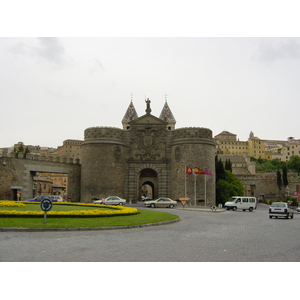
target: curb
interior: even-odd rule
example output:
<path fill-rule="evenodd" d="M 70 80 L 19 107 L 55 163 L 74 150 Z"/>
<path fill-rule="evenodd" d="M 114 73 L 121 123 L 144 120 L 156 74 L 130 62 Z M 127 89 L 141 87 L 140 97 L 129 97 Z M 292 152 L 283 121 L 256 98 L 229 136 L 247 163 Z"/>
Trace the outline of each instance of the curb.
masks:
<path fill-rule="evenodd" d="M 65 228 L 0 228 L 0 232 L 19 232 L 17 231 L 26 232 L 38 232 L 49 231 L 53 232 L 62 231 L 73 231 L 71 232 L 78 231 L 84 231 L 103 230 L 107 230 L 126 229 L 139 228 L 146 227 L 164 225 L 166 225 L 178 222 L 182 219 L 179 218 L 171 221 L 160 222 L 156 223 L 143 224 L 139 225 L 123 226 L 100 227 L 85 227 Z"/>
<path fill-rule="evenodd" d="M 193 208 L 195 209 L 191 208 L 180 208 L 182 209 L 177 208 L 176 210 L 185 211 L 192 211 L 201 212 L 216 213 L 220 213 L 225 212 L 227 211 L 223 209 L 215 210 L 201 209 Z"/>

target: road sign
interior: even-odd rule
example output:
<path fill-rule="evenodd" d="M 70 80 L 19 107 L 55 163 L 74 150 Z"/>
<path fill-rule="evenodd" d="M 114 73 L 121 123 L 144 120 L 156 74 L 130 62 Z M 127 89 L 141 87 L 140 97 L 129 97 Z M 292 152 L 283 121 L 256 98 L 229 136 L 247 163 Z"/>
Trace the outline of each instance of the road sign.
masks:
<path fill-rule="evenodd" d="M 41 209 L 45 212 L 50 211 L 52 209 L 52 205 L 53 205 L 51 200 L 47 198 L 45 198 L 41 201 L 40 205 Z"/>
<path fill-rule="evenodd" d="M 295 196 L 299 195 L 298 194 L 295 190 L 294 195 Z"/>
<path fill-rule="evenodd" d="M 189 198 L 179 198 L 180 201 L 183 207 L 184 208 L 186 204 L 189 200 Z"/>
<path fill-rule="evenodd" d="M 44 212 L 44 223 L 46 223 L 46 218 L 47 212 L 51 210 L 52 208 L 53 203 L 52 202 L 50 199 L 46 198 L 45 198 L 41 201 L 40 206 L 41 208 Z"/>

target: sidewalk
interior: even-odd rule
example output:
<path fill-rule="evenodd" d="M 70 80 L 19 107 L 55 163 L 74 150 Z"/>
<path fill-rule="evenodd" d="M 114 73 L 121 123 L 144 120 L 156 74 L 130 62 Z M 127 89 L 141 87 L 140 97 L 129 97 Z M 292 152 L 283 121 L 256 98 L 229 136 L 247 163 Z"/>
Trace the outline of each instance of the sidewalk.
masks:
<path fill-rule="evenodd" d="M 196 207 L 192 205 L 187 205 L 183 207 L 183 206 L 178 204 L 175 208 L 175 209 L 180 210 L 193 211 L 206 212 L 210 212 L 217 213 L 224 212 L 227 210 L 223 208 L 216 207 L 213 209 L 209 207 L 196 206 Z"/>

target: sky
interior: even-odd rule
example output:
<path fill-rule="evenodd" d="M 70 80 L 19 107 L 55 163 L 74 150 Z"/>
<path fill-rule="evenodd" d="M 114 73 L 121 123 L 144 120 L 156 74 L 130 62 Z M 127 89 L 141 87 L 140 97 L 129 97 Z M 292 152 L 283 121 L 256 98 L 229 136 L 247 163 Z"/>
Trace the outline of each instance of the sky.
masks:
<path fill-rule="evenodd" d="M 158 31 L 144 36 L 135 32 L 118 36 L 117 31 L 112 31 L 111 36 L 97 35 L 92 29 L 86 37 L 80 30 L 69 33 L 59 28 L 52 31 L 47 28 L 18 34 L 20 27 L 10 33 L 0 35 L 0 93 L 2 117 L 0 119 L 0 147 L 10 147 L 21 141 L 26 145 L 37 145 L 49 147 L 60 147 L 66 139 L 84 139 L 84 129 L 96 126 L 105 126 L 122 128 L 122 119 L 132 99 L 139 117 L 146 113 L 145 99 L 149 97 L 153 116 L 159 117 L 166 100 L 177 122 L 175 128 L 190 127 L 202 127 L 211 129 L 213 137 L 225 130 L 235 134 L 239 140 L 246 141 L 251 131 L 259 138 L 273 140 L 286 140 L 291 136 L 300 140 L 299 119 L 300 37 L 276 37 L 276 31 L 268 37 L 248 34 L 217 36 L 215 30 L 212 37 L 206 36 L 197 37 L 193 30 L 190 35 L 184 36 L 181 31 L 175 32 L 162 31 L 163 36 L 159 36 Z M 156 23 L 146 18 L 143 23 Z"/>

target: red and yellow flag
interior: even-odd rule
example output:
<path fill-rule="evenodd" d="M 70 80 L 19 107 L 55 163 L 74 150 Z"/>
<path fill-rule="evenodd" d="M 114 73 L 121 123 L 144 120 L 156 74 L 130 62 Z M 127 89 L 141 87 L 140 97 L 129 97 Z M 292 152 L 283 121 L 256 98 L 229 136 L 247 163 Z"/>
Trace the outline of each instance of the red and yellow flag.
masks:
<path fill-rule="evenodd" d="M 193 174 L 193 172 L 192 168 L 191 168 L 187 166 L 186 167 L 186 174 L 189 175 Z"/>
<path fill-rule="evenodd" d="M 194 173 L 197 174 L 206 174 L 204 173 L 206 172 L 201 169 L 197 167 L 194 167 Z"/>

